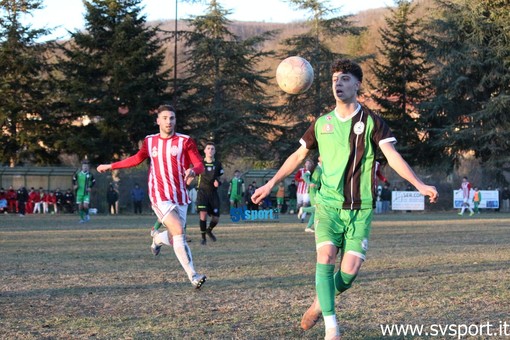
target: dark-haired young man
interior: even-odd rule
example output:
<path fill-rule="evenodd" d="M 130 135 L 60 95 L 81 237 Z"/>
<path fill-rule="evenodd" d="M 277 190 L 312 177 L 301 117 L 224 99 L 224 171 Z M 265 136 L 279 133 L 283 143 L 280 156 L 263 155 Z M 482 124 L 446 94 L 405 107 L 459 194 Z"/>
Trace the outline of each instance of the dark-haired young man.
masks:
<path fill-rule="evenodd" d="M 332 67 L 332 78 L 331 87 L 336 103 L 334 110 L 317 118 L 308 129 L 300 140 L 301 146 L 289 157 L 271 180 L 263 186 L 257 189 L 252 198 L 256 204 L 270 193 L 273 187 L 292 173 L 303 161 L 311 150 L 318 149 L 322 162 L 321 187 L 316 196 L 316 222 L 315 229 L 317 258 L 316 269 L 316 297 L 312 305 L 303 316 L 301 327 L 306 330 L 314 326 L 322 314 L 324 318 L 325 328 L 325 339 L 340 339 L 339 328 L 335 312 L 335 296 L 350 288 L 364 260 L 368 247 L 368 240 L 375 199 L 374 180 L 375 153 L 378 146 L 391 167 L 402 177 L 415 186 L 422 195 L 429 196 L 431 202 L 435 202 L 438 196 L 436 188 L 423 183 L 396 150 L 394 146 L 396 139 L 384 120 L 357 102 L 357 95 L 361 85 L 363 74 L 360 66 L 350 60 L 344 59 L 335 62 Z M 340 270 L 335 273 L 336 254 L 340 254 Z"/>
<path fill-rule="evenodd" d="M 133 167 L 150 157 L 151 161 L 148 180 L 149 196 L 152 204 L 152 208 L 158 218 L 167 228 L 166 238 L 172 234 L 173 247 L 175 254 L 193 286 L 198 289 L 206 280 L 206 276 L 196 272 L 194 268 L 191 251 L 187 243 L 185 235 L 185 227 L 187 215 L 187 208 L 190 201 L 186 188 L 186 183 L 189 178 L 204 171 L 200 155 L 194 141 L 190 136 L 175 132 L 176 120 L 175 109 L 169 105 L 162 105 L 158 108 L 157 123 L 159 127 L 159 133 L 146 136 L 138 153 L 121 161 L 110 164 L 99 165 L 97 169 L 100 173 L 110 170 Z M 153 254 L 157 255 L 164 242 L 161 238 L 160 232 L 150 232 L 153 237 L 153 243 L 151 247 Z"/>

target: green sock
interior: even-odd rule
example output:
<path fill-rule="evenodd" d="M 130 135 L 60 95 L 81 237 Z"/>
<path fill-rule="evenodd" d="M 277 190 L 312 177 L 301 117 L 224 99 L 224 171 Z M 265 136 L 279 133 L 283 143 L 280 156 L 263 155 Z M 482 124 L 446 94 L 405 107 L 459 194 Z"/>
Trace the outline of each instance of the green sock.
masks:
<path fill-rule="evenodd" d="M 84 212 L 81 208 L 79 211 L 79 215 L 81 220 L 84 220 Z"/>
<path fill-rule="evenodd" d="M 308 221 L 307 228 L 312 228 L 312 227 L 314 224 L 314 219 L 315 213 L 313 212 L 312 211 L 310 217 Z"/>
<path fill-rule="evenodd" d="M 158 220 L 157 220 L 154 225 L 154 230 L 158 231 L 157 230 L 162 226 L 162 223 Z"/>
<path fill-rule="evenodd" d="M 331 264 L 324 264 L 316 263 L 316 289 L 321 309 L 324 316 L 335 315 L 334 301 L 335 297 L 334 270 L 335 266 Z"/>
<path fill-rule="evenodd" d="M 315 206 L 309 206 L 307 207 L 302 207 L 302 211 L 308 213 L 314 213 L 315 211 Z"/>
<path fill-rule="evenodd" d="M 348 274 L 344 272 L 340 271 L 339 271 L 334 274 L 335 291 L 336 295 L 338 295 L 350 288 L 352 285 L 352 283 L 356 277 L 356 274 Z"/>

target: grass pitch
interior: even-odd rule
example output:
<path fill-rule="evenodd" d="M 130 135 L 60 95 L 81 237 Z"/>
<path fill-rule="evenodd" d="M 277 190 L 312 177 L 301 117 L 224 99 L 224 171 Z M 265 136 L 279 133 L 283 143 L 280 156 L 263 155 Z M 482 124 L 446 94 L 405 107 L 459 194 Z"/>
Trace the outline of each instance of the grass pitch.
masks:
<path fill-rule="evenodd" d="M 23 218 L 13 215 L 2 215 L 0 219 L 0 339 L 315 339 L 324 337 L 324 326 L 321 320 L 313 330 L 302 332 L 299 327 L 300 318 L 314 298 L 315 253 L 313 235 L 304 232 L 304 224 L 299 223 L 294 215 L 283 215 L 279 223 L 231 223 L 226 215 L 215 230 L 219 241 L 200 247 L 197 216 L 189 216 L 188 233 L 196 269 L 209 277 L 201 291 L 193 289 L 171 248 L 165 246 L 158 257 L 151 256 L 149 228 L 155 220 L 155 216 L 93 216 L 88 224 L 78 224 L 77 215 L 29 215 Z M 368 258 L 352 288 L 337 299 L 337 311 L 344 339 L 382 339 L 380 324 L 447 325 L 478 325 L 489 322 L 497 326 L 501 322 L 510 322 L 510 213 L 487 213 L 469 218 L 452 212 L 445 214 L 421 214 L 417 213 L 376 215 L 373 222 Z"/>

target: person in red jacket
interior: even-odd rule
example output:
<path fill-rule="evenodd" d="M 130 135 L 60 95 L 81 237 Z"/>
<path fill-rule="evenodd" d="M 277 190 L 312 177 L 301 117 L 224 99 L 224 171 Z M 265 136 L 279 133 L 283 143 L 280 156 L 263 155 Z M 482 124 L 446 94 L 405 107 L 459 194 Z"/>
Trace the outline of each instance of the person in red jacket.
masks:
<path fill-rule="evenodd" d="M 18 206 L 17 193 L 11 184 L 6 194 L 7 202 L 8 204 L 8 208 L 9 212 L 14 213 L 18 213 Z"/>
<path fill-rule="evenodd" d="M 102 164 L 97 167 L 97 171 L 101 173 L 111 170 L 133 167 L 150 158 L 150 165 L 148 182 L 149 194 L 153 210 L 161 222 L 166 226 L 168 233 L 160 233 L 156 230 L 151 232 L 153 239 L 151 249 L 154 255 L 158 255 L 163 244 L 169 244 L 168 236 L 172 234 L 173 248 L 176 255 L 194 287 L 199 289 L 206 280 L 206 276 L 196 272 L 193 264 L 191 251 L 187 243 L 185 235 L 185 227 L 187 215 L 187 208 L 190 201 L 186 188 L 187 180 L 205 171 L 195 142 L 190 136 L 175 132 L 176 120 L 175 109 L 169 105 L 161 105 L 157 110 L 157 123 L 159 127 L 159 133 L 146 136 L 142 146 L 136 154 L 123 160 L 109 164 Z"/>
<path fill-rule="evenodd" d="M 44 196 L 44 213 L 49 213 L 51 207 L 51 213 L 58 213 L 57 200 L 57 199 L 53 191 L 50 191 L 49 193 Z"/>
<path fill-rule="evenodd" d="M 26 212 L 27 214 L 31 214 L 33 213 L 36 201 L 38 201 L 40 196 L 38 192 L 32 187 L 31 187 L 29 192 L 28 195 L 28 200 L 26 204 Z"/>

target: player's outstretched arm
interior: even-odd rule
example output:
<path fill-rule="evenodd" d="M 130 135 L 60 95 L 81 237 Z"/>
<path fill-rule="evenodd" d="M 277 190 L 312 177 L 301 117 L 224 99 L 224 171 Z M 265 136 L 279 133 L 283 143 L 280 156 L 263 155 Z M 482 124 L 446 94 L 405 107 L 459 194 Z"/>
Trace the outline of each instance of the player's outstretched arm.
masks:
<path fill-rule="evenodd" d="M 251 198 L 254 203 L 257 204 L 270 194 L 273 187 L 288 176 L 302 163 L 309 151 L 305 146 L 301 146 L 301 147 L 288 157 L 284 163 L 277 172 L 266 184 L 256 189 L 254 193 Z"/>
<path fill-rule="evenodd" d="M 105 171 L 111 170 L 111 164 L 101 164 L 97 167 L 97 171 L 100 173 L 107 172 Z"/>
<path fill-rule="evenodd" d="M 422 182 L 420 178 L 416 175 L 412 169 L 408 164 L 402 157 L 394 147 L 393 143 L 386 143 L 379 146 L 387 160 L 389 165 L 403 178 L 413 185 L 422 195 L 429 196 L 430 203 L 436 203 L 438 198 L 438 194 L 437 189 L 433 186 L 428 185 Z"/>

